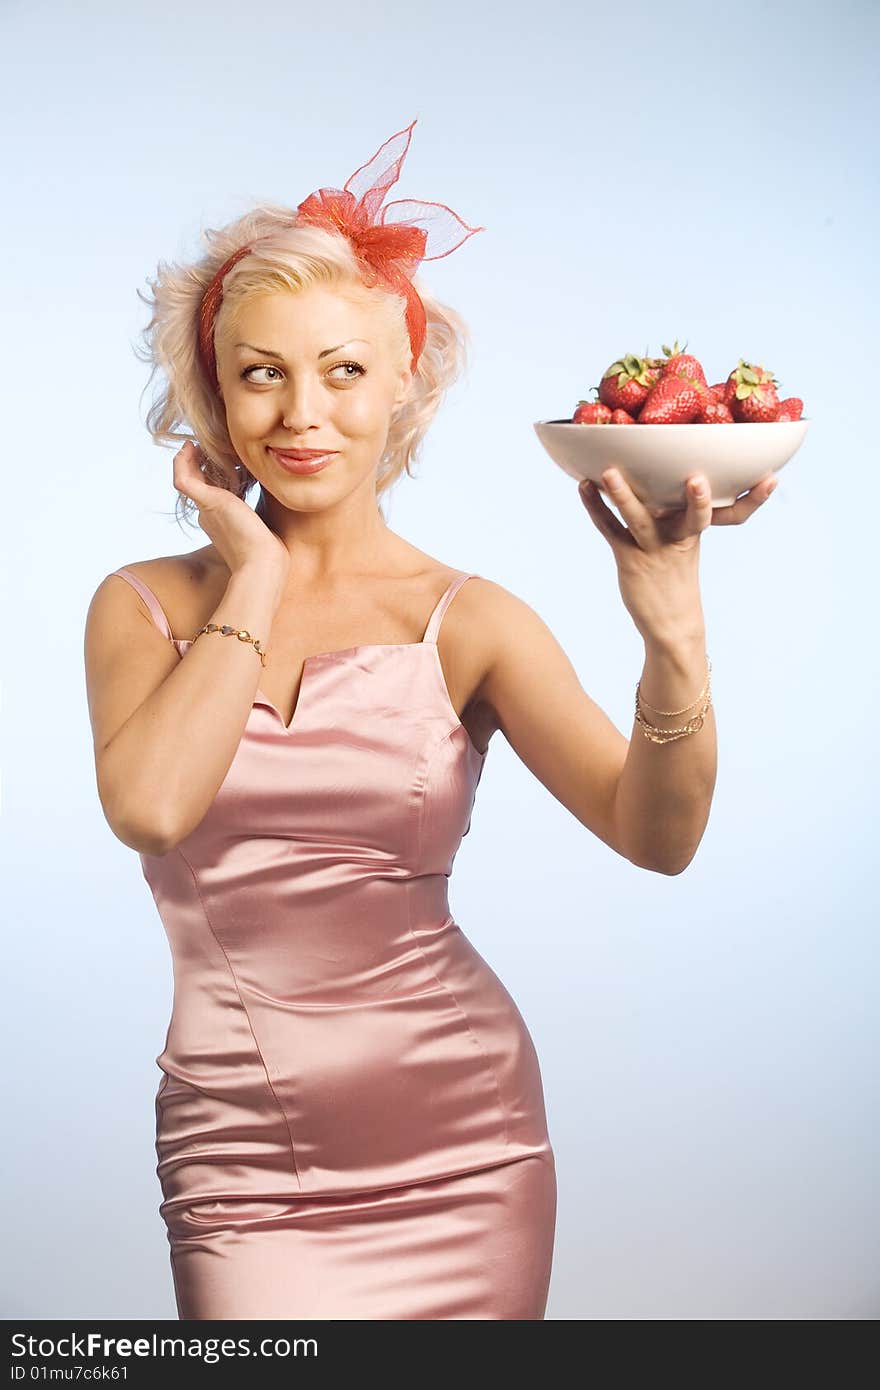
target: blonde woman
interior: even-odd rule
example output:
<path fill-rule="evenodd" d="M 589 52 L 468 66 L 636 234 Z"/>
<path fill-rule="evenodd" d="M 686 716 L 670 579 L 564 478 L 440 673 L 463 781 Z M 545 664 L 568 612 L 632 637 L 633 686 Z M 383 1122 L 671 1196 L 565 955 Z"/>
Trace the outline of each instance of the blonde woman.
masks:
<path fill-rule="evenodd" d="M 537 1319 L 544 1317 L 554 1244 L 556 1180 L 537 1056 L 515 1001 L 448 912 L 448 881 L 494 733 L 499 729 L 538 778 L 588 828 L 629 860 L 659 872 L 678 873 L 693 856 L 705 825 L 714 781 L 715 736 L 710 713 L 696 734 L 669 745 L 623 737 L 581 687 L 571 664 L 535 611 L 489 579 L 458 570 L 413 546 L 386 525 L 380 498 L 408 468 L 447 388 L 464 365 L 465 324 L 415 281 L 411 238 L 382 233 L 379 203 L 399 170 L 413 126 L 386 143 L 346 186 L 307 199 L 313 219 L 262 206 L 219 233 L 197 266 L 163 266 L 155 283 L 148 351 L 167 383 L 148 420 L 157 441 L 188 439 L 173 460 L 181 510 L 194 512 L 210 543 L 192 552 L 129 564 L 103 579 L 89 607 L 84 654 L 101 805 L 114 834 L 138 853 L 172 946 L 175 994 L 156 1099 L 158 1169 L 180 1318 Z M 703 686 L 706 664 L 693 544 L 711 516 L 696 503 L 678 516 L 679 539 L 641 551 L 652 563 L 645 697 L 674 710 Z M 638 530 L 658 525 L 633 497 L 622 499 Z M 593 517 L 611 539 L 612 513 L 590 501 Z M 256 511 L 244 499 L 259 486 Z"/>

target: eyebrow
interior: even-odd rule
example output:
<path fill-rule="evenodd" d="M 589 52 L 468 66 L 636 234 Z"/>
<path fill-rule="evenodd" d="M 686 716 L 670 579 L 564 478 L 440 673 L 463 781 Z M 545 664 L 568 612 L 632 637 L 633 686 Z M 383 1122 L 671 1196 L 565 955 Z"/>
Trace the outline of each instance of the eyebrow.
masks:
<path fill-rule="evenodd" d="M 244 342 L 240 342 L 234 345 L 239 348 L 243 348 L 248 349 L 260 355 L 273 357 L 279 360 L 283 360 L 283 355 L 272 350 L 259 347 Z M 335 346 L 324 350 L 317 355 L 319 359 L 323 358 L 337 351 L 341 348 L 352 342 L 362 342 L 369 345 L 369 340 L 361 338 L 353 338 Z"/>

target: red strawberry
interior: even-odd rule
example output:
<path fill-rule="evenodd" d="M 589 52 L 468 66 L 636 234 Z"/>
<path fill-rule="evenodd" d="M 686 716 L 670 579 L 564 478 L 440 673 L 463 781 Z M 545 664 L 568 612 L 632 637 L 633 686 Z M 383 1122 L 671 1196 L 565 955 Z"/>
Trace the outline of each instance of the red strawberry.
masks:
<path fill-rule="evenodd" d="M 640 413 L 637 423 L 655 424 L 689 423 L 695 421 L 703 406 L 705 384 L 695 379 L 670 374 L 661 378 L 650 393 Z"/>
<path fill-rule="evenodd" d="M 673 373 L 677 375 L 685 375 L 701 381 L 706 384 L 705 372 L 699 360 L 694 356 L 686 353 L 680 349 L 676 338 L 673 348 L 662 345 L 664 358 L 654 359 L 655 365 L 659 365 L 660 374 L 661 378 Z"/>
<path fill-rule="evenodd" d="M 628 353 L 608 367 L 598 389 L 599 399 L 613 410 L 625 410 L 632 416 L 637 414 L 658 378 L 658 372 L 651 360 Z"/>
<path fill-rule="evenodd" d="M 633 416 L 623 409 L 615 409 L 612 413 L 610 424 L 634 424 L 636 421 Z"/>
<path fill-rule="evenodd" d="M 578 404 L 572 418 L 574 423 L 595 424 L 606 424 L 611 422 L 612 412 L 608 406 L 600 402 L 591 402 L 582 399 Z"/>
<path fill-rule="evenodd" d="M 729 408 L 720 399 L 713 399 L 706 403 L 694 423 L 710 424 L 733 423 L 734 418 Z"/>
<path fill-rule="evenodd" d="M 717 398 L 712 390 L 704 381 L 694 377 L 690 377 L 689 379 L 697 391 L 700 398 L 701 405 L 701 409 L 705 409 L 705 407 L 716 402 Z"/>
<path fill-rule="evenodd" d="M 793 421 L 801 419 L 803 408 L 803 401 L 798 398 L 792 397 L 786 399 L 781 402 L 776 417 L 777 421 L 785 420 L 789 421 Z"/>
<path fill-rule="evenodd" d="M 737 383 L 729 407 L 736 421 L 748 423 L 774 421 L 779 407 L 779 400 L 775 389 L 776 381 L 772 374 L 759 365 L 752 364 L 740 359 L 737 367 L 731 374 L 731 378 Z"/>
<path fill-rule="evenodd" d="M 735 377 L 735 368 L 725 382 L 721 384 L 720 388 L 722 402 L 730 408 L 735 395 L 737 384 Z"/>

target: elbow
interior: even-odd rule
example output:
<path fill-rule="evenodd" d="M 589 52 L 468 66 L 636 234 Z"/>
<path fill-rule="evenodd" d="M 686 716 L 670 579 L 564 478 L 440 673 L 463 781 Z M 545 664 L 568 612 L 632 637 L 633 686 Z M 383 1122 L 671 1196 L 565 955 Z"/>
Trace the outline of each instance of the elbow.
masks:
<path fill-rule="evenodd" d="M 618 840 L 614 846 L 618 853 L 635 867 L 642 870 L 667 876 L 676 876 L 684 872 L 694 857 L 693 853 L 683 860 L 672 860 L 668 858 L 661 860 L 651 859 L 632 847 Z"/>
<path fill-rule="evenodd" d="M 174 847 L 180 837 L 170 814 L 170 808 L 162 803 L 152 792 L 136 785 L 131 768 L 125 769 L 114 765 L 113 759 L 98 758 L 96 768 L 98 797 L 106 820 L 114 834 L 123 844 L 141 854 L 160 857 Z"/>
<path fill-rule="evenodd" d="M 696 854 L 696 847 L 686 857 L 671 861 L 667 860 L 665 863 L 649 866 L 656 872 L 670 877 L 678 876 L 684 872 L 692 862 Z"/>
<path fill-rule="evenodd" d="M 634 853 L 623 852 L 625 857 L 637 868 L 650 872 L 670 877 L 677 876 L 684 872 L 690 864 L 695 856 L 695 851 L 686 858 L 675 860 L 668 859 L 662 860 L 649 859 Z"/>
<path fill-rule="evenodd" d="M 637 867 L 646 871 L 669 877 L 677 876 L 684 872 L 690 862 L 690 860 L 683 864 L 671 865 L 668 863 L 661 863 L 649 862 L 632 859 L 631 861 Z"/>
<path fill-rule="evenodd" d="M 622 855 L 638 868 L 665 876 L 672 877 L 682 874 L 694 860 L 699 844 L 699 839 L 696 844 L 692 841 L 676 846 L 670 844 L 664 847 L 659 845 L 634 844 L 631 837 L 622 837 L 618 834 L 616 846 Z"/>
<path fill-rule="evenodd" d="M 171 836 L 143 833 L 138 838 L 137 844 L 132 846 L 140 854 L 150 857 L 161 857 L 172 851 L 178 842 L 176 837 Z"/>
<path fill-rule="evenodd" d="M 657 870 L 667 876 L 679 876 L 687 869 L 692 861 L 693 856 L 683 863 L 673 867 L 667 867 Z"/>
<path fill-rule="evenodd" d="M 139 854 L 154 857 L 160 857 L 168 853 L 176 846 L 177 837 L 155 825 L 145 823 L 141 820 L 122 816 L 112 817 L 104 813 L 113 832 L 121 842 Z"/>
<path fill-rule="evenodd" d="M 121 842 L 138 853 L 151 856 L 162 856 L 175 847 L 178 838 L 171 826 L 163 821 L 154 811 L 149 815 L 145 815 L 142 807 L 120 804 L 113 798 L 102 794 L 99 785 L 99 798 L 105 818 L 113 833 Z"/>

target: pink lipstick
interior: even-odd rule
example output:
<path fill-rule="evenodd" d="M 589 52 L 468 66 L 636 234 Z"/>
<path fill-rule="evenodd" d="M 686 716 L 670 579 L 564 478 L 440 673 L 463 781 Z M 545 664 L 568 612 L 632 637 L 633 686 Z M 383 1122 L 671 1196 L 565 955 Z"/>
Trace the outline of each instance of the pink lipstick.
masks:
<path fill-rule="evenodd" d="M 312 450 L 281 451 L 269 445 L 270 452 L 279 464 L 287 471 L 300 475 L 316 473 L 320 471 L 337 456 L 337 451 L 320 452 Z"/>

